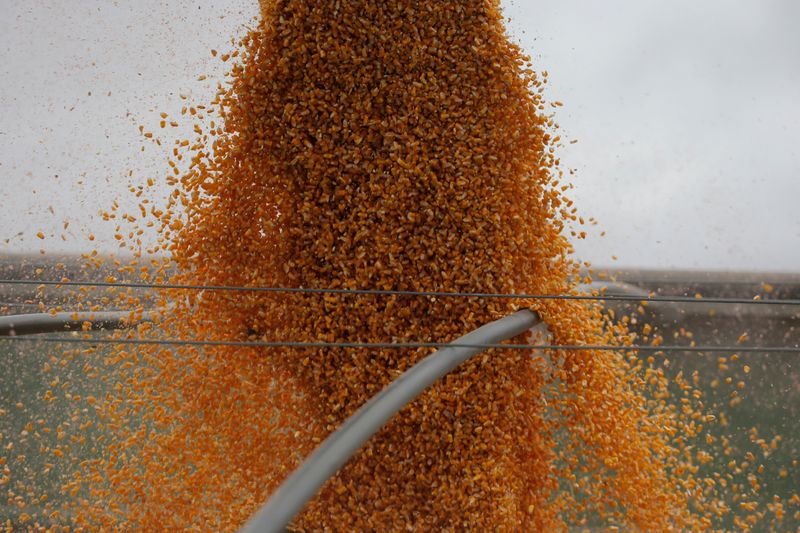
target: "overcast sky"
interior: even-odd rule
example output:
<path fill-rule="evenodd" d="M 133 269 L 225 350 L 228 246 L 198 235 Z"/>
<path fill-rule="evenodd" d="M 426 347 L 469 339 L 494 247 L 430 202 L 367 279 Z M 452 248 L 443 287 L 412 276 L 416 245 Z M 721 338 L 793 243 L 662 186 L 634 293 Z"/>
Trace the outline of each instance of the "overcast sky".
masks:
<path fill-rule="evenodd" d="M 505 1 L 511 35 L 531 54 L 538 69 L 550 71 L 549 96 L 565 103 L 556 117 L 567 138 L 579 141 L 561 150 L 564 166 L 577 169 L 572 196 L 583 215 L 599 219 L 587 242 L 576 243 L 579 256 L 602 266 L 783 271 L 800 272 L 800 33 L 800 2 L 793 0 L 539 1 Z M 134 206 L 126 187 L 166 173 L 163 155 L 150 147 L 140 153 L 139 123 L 157 129 L 159 110 L 177 113 L 183 93 L 198 104 L 209 99 L 224 70 L 208 51 L 229 49 L 229 41 L 256 13 L 257 1 L 225 0 L 212 3 L 175 0 L 104 1 L 100 0 L 0 1 L 0 186 L 0 253 L 85 250 L 90 227 L 100 251 L 113 250 L 113 225 L 99 223 L 96 213 L 116 199 Z"/>

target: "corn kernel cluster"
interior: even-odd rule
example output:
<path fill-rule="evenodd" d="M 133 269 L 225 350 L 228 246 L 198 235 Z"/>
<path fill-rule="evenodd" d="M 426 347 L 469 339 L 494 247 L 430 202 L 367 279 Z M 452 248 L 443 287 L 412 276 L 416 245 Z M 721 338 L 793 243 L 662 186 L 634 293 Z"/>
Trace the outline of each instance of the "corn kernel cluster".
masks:
<path fill-rule="evenodd" d="M 538 293 L 554 294 L 570 292 L 576 269 L 562 232 L 575 213 L 560 189 L 554 126 L 527 58 L 508 40 L 497 3 L 480 1 L 394 2 L 262 2 L 263 22 L 245 39 L 230 89 L 219 94 L 221 120 L 212 147 L 197 152 L 195 165 L 182 176 L 178 194 L 189 215 L 178 224 L 170 246 L 183 282 L 261 286 Z M 593 503 L 639 526 L 669 523 L 686 504 L 665 478 L 661 435 L 639 431 L 647 418 L 617 357 L 598 353 L 570 354 L 559 371 L 564 403 L 548 415 L 543 390 L 554 381 L 529 353 L 509 350 L 490 352 L 467 364 L 400 413 L 325 488 L 297 521 L 297 528 L 342 530 L 543 528 L 562 523 L 569 511 L 586 505 L 559 488 L 559 481 L 580 452 L 586 492 L 599 494 Z M 204 473 L 218 503 L 210 504 L 208 520 L 224 511 L 242 521 L 287 472 L 321 438 L 428 351 L 331 349 L 259 353 L 246 358 L 225 349 L 183 380 L 193 408 L 173 406 L 192 418 L 171 437 L 209 443 L 189 462 L 181 453 L 174 467 Z M 184 308 L 194 334 L 216 338 L 370 342 L 420 340 L 447 341 L 526 304 L 539 310 L 561 343 L 606 341 L 598 313 L 585 305 L 448 298 L 289 295 L 284 297 L 208 292 Z M 243 392 L 242 380 L 256 384 L 279 379 L 287 394 L 265 405 L 258 386 Z M 153 506 L 191 520 L 196 511 L 174 497 Z M 292 434 L 276 439 L 263 408 L 285 417 Z M 170 478 L 158 477 L 150 482 L 181 495 Z M 296 420 L 282 410 L 290 404 L 298 411 Z M 557 430 L 566 422 L 569 438 Z M 143 520 L 161 520 L 144 511 Z"/>
<path fill-rule="evenodd" d="M 172 271 L 140 269 L 143 280 L 181 284 L 551 294 L 575 293 L 581 278 L 565 235 L 578 221 L 556 153 L 561 138 L 541 91 L 546 76 L 534 73 L 528 58 L 508 39 L 497 0 L 435 0 L 379 2 L 364 0 L 262 0 L 260 22 L 223 61 L 233 60 L 229 81 L 211 104 L 183 110 L 199 120 L 195 139 L 176 142 L 168 182 L 176 187 L 163 210 L 142 203 L 141 220 L 155 220 L 163 238 L 157 250 L 170 254 Z M 330 481 L 291 526 L 298 531 L 387 531 L 404 530 L 545 531 L 600 524 L 646 530 L 702 529 L 729 511 L 718 495 L 718 482 L 697 472 L 712 456 L 692 446 L 711 418 L 686 380 L 669 381 L 654 362 L 607 351 L 494 350 L 472 359 L 407 406 Z M 243 524 L 302 459 L 359 407 L 431 350 L 145 347 L 118 349 L 101 359 L 106 390 L 90 402 L 104 441 L 100 458 L 81 462 L 65 486 L 75 501 L 54 516 L 78 529 L 232 531 Z M 558 344 L 630 344 L 635 340 L 624 325 L 585 301 L 247 292 L 162 290 L 163 313 L 156 326 L 145 325 L 129 335 L 218 340 L 365 342 L 448 341 L 524 306 L 539 311 Z M 88 350 L 64 357 L 71 364 L 96 352 Z M 678 385 L 682 399 L 672 404 L 668 388 Z M 142 302 L 121 294 L 135 314 Z"/>

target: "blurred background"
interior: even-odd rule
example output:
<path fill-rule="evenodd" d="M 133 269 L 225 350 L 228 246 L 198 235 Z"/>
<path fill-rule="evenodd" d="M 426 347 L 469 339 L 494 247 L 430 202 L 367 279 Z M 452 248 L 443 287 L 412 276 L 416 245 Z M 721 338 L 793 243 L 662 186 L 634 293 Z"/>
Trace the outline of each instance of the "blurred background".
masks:
<path fill-rule="evenodd" d="M 792 0 L 630 2 L 624 0 L 551 2 L 503 1 L 510 35 L 532 56 L 536 70 L 549 72 L 548 98 L 565 103 L 555 114 L 566 142 L 561 152 L 564 169 L 575 169 L 572 196 L 583 215 L 599 221 L 576 247 L 580 257 L 608 267 L 797 272 L 800 267 L 800 178 L 800 32 L 796 31 L 800 5 Z M 226 65 L 211 57 L 210 50 L 228 51 L 232 35 L 241 35 L 256 14 L 258 2 L 242 0 L 206 2 L 147 0 L 133 3 L 102 0 L 54 0 L 46 2 L 4 1 L 0 26 L 0 182 L 4 190 L 4 207 L 0 212 L 0 254 L 85 250 L 90 230 L 100 252 L 116 249 L 113 225 L 96 225 L 97 212 L 118 199 L 123 207 L 134 202 L 126 189 L 153 177 L 166 195 L 164 151 L 142 140 L 137 126 L 178 139 L 186 126 L 158 130 L 161 110 L 177 117 L 185 95 L 194 104 L 210 101 Z"/>
<path fill-rule="evenodd" d="M 624 293 L 749 298 L 800 299 L 800 34 L 800 3 L 793 0 L 547 1 L 503 1 L 510 36 L 531 55 L 536 71 L 548 71 L 547 98 L 565 104 L 554 109 L 564 142 L 560 158 L 575 187 L 569 194 L 583 217 L 597 219 L 586 240 L 574 242 L 578 257 L 617 274 L 620 283 L 611 288 Z M 114 271 L 81 272 L 77 254 L 95 249 L 103 256 L 119 249 L 115 224 L 102 221 L 100 213 L 117 201 L 121 212 L 138 212 L 134 191 L 152 177 L 154 196 L 168 196 L 166 154 L 171 140 L 187 137 L 192 123 L 179 120 L 182 106 L 209 103 L 227 68 L 210 50 L 224 54 L 254 20 L 258 7 L 256 0 L 113 2 L 109 0 L 0 1 L 0 186 L 0 279 L 103 278 Z M 730 459 L 752 454 L 764 468 L 760 493 L 750 496 L 765 506 L 795 498 L 800 474 L 800 378 L 796 353 L 689 353 L 677 351 L 662 356 L 656 364 L 670 374 L 701 372 L 698 385 L 709 408 L 727 413 L 709 433 L 730 439 L 730 455 L 717 457 L 707 471 L 722 472 Z M 646 322 L 670 344 L 800 347 L 799 307 L 701 304 L 617 305 L 618 316 L 629 316 L 632 331 L 640 332 Z M 0 415 L 0 439 L 21 436 L 29 420 L 48 410 L 59 416 L 66 403 L 44 404 L 42 367 L 59 349 L 31 338 L 30 342 L 0 342 Z M 73 303 L 67 291 L 0 285 L 0 316 Z M 59 498 L 61 472 L 54 470 L 39 482 L 53 500 Z M 770 522 L 775 529 L 799 527 L 800 509 L 792 507 L 783 522 Z M 0 517 L 20 515 L 10 496 L 0 500 Z M 88 390 L 99 385 L 76 369 L 69 379 Z M 161 148 L 141 136 L 140 125 L 166 140 Z M 738 467 L 729 479 L 746 487 L 749 472 Z M 17 444 L 30 447 L 31 472 L 39 467 L 34 440 Z M 179 124 L 160 129 L 161 111 Z M 154 242 L 155 234 L 144 234 L 145 246 Z M 74 259 L 58 267 L 65 252 Z M 731 516 L 719 525 L 731 527 Z"/>

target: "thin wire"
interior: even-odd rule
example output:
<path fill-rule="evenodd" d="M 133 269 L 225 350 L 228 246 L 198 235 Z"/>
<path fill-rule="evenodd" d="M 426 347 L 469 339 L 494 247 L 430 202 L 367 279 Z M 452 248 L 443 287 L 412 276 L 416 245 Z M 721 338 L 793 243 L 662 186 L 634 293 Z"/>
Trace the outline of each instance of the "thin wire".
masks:
<path fill-rule="evenodd" d="M 395 290 L 354 289 L 291 288 L 287 287 L 255 287 L 211 285 L 155 284 L 128 282 L 90 282 L 43 280 L 14 280 L 0 279 L 0 284 L 94 287 L 196 290 L 254 292 L 283 293 L 308 293 L 370 295 L 391 295 L 433 297 L 454 297 L 561 300 L 618 301 L 652 302 L 738 304 L 753 305 L 777 305 L 800 306 L 800 299 L 775 299 L 721 298 L 701 298 L 681 296 L 596 295 L 553 295 L 465 292 L 451 292 Z"/>
<path fill-rule="evenodd" d="M 531 349 L 540 350 L 544 349 L 576 351 L 580 350 L 640 352 L 672 352 L 676 351 L 693 352 L 734 352 L 745 353 L 749 352 L 768 353 L 800 353 L 800 346 L 790 347 L 760 346 L 686 346 L 674 345 L 652 346 L 572 345 L 497 344 L 471 344 L 436 342 L 374 343 L 342 342 L 303 342 L 281 341 L 211 341 L 189 340 L 147 339 L 127 339 L 56 337 L 13 336 L 0 337 L 0 340 L 57 343 L 112 344 L 142 345 L 256 347 L 281 348 L 350 348 L 373 349 L 404 349 L 458 347 L 488 349 L 493 348 L 522 350 Z"/>

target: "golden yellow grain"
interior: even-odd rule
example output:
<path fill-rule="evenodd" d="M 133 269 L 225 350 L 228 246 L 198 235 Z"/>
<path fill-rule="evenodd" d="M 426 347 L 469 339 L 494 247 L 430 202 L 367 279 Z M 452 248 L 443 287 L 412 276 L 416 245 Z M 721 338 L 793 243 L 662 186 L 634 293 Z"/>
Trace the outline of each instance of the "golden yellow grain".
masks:
<path fill-rule="evenodd" d="M 528 58 L 507 38 L 499 2 L 492 0 L 292 1 L 261 0 L 262 19 L 231 54 L 230 86 L 221 87 L 212 105 L 182 108 L 196 119 L 195 136 L 175 143 L 165 182 L 174 188 L 165 206 L 138 206 L 163 237 L 154 249 L 170 255 L 147 279 L 180 284 L 563 294 L 577 291 L 580 267 L 565 236 L 572 222 L 584 223 L 566 194 L 556 149 L 561 140 L 542 94 L 547 73 L 534 74 Z M 546 374 L 529 351 L 494 349 L 464 365 L 403 410 L 332 479 L 292 526 L 297 530 L 368 531 L 412 530 L 541 531 L 580 527 L 595 513 L 633 529 L 701 529 L 707 516 L 691 507 L 714 499 L 695 478 L 688 438 L 699 433 L 695 424 L 716 422 L 713 416 L 695 407 L 691 384 L 676 379 L 686 397 L 669 405 L 666 377 L 654 362 L 605 351 L 550 353 L 553 368 Z M 85 397 L 110 432 L 104 457 L 83 466 L 63 491 L 75 495 L 85 483 L 91 496 L 76 503 L 75 522 L 90 529 L 149 530 L 236 530 L 318 443 L 366 401 L 431 350 L 160 348 L 117 349 L 103 364 L 114 368 L 111 393 Z M 165 310 L 157 325 L 165 337 L 218 340 L 279 340 L 336 342 L 447 341 L 522 307 L 532 307 L 546 320 L 557 344 L 631 344 L 627 317 L 617 322 L 588 301 L 394 297 L 171 290 L 159 294 Z M 120 290 L 115 305 L 141 313 L 142 303 Z M 117 228 L 115 238 L 136 251 L 135 232 Z M 99 309 L 98 299 L 87 294 L 83 306 Z M 134 227 L 138 217 L 123 216 Z"/>

